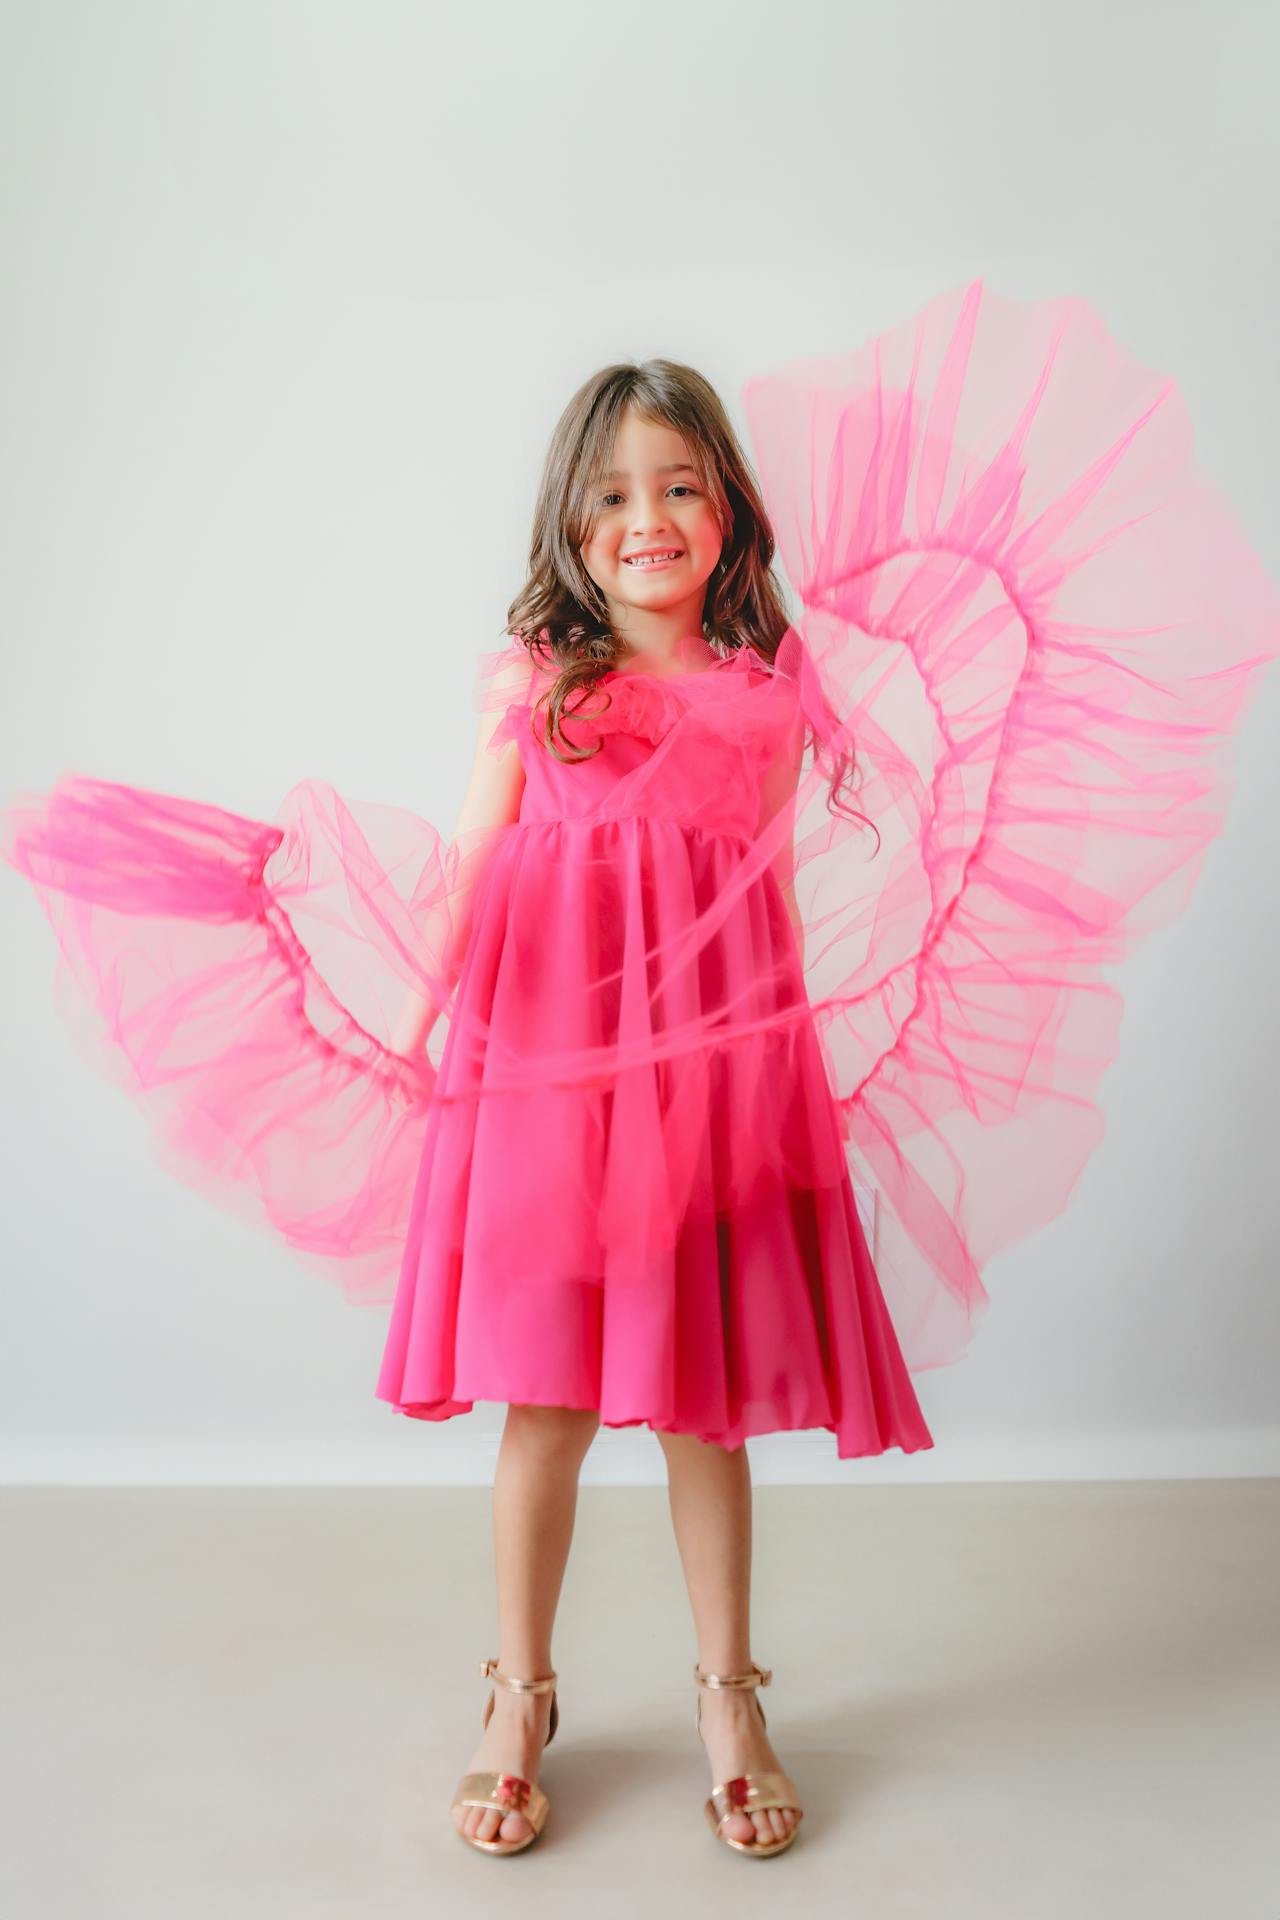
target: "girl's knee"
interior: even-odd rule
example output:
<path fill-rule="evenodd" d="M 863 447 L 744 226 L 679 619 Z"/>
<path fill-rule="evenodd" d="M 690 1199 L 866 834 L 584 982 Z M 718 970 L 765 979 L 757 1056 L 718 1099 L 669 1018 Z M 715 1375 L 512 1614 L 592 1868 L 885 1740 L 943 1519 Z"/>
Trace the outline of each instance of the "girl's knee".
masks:
<path fill-rule="evenodd" d="M 689 1432 L 674 1432 L 655 1428 L 669 1470 L 681 1469 L 688 1465 L 695 1471 L 715 1470 L 740 1473 L 746 1470 L 748 1457 L 743 1442 L 731 1447 Z"/>
<path fill-rule="evenodd" d="M 506 1430 L 523 1445 L 534 1447 L 547 1453 L 560 1455 L 586 1452 L 600 1423 L 598 1409 L 581 1409 L 514 1403 L 508 1407 Z"/>

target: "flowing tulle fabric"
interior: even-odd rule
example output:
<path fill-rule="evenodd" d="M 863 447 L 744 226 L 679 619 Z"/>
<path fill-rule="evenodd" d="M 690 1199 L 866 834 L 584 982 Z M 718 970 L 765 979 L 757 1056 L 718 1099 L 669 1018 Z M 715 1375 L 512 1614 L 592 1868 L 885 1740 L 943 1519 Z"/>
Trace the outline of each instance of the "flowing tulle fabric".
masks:
<path fill-rule="evenodd" d="M 1103 1127 L 1095 1095 L 1117 1045 L 1121 997 L 1103 971 L 1180 910 L 1226 810 L 1231 740 L 1264 664 L 1280 647 L 1280 600 L 1224 502 L 1195 471 L 1186 412 L 1172 382 L 1128 358 L 1083 301 L 1004 301 L 977 284 L 948 293 L 852 355 L 800 363 L 751 381 L 743 397 L 761 483 L 799 609 L 772 662 L 744 650 L 662 679 L 614 671 L 565 720 L 583 759 L 559 762 L 540 743 L 542 667 L 517 643 L 479 660 L 474 704 L 502 712 L 493 752 L 520 751 L 527 778 L 519 821 L 448 845 L 429 822 L 304 781 L 271 823 L 77 774 L 7 811 L 3 854 L 36 885 L 75 986 L 62 1000 L 100 1062 L 141 1102 L 172 1171 L 264 1224 L 358 1299 L 396 1302 L 380 1393 L 405 1410 L 442 1418 L 479 1398 L 553 1400 L 727 1440 L 780 1426 L 831 1425 L 843 1454 L 929 1444 L 904 1371 L 956 1359 L 984 1305 L 987 1261 L 1061 1211 Z M 410 988 L 444 1014 L 429 1056 L 394 1051 L 395 1015 Z M 841 751 L 857 756 L 856 807 L 879 831 L 832 804 L 828 780 Z M 799 947 L 780 886 L 793 838 Z M 874 1197 L 863 1237 L 852 1192 Z"/>
<path fill-rule="evenodd" d="M 435 1073 L 429 1056 L 400 1057 L 387 1042 L 406 992 L 443 995 L 442 967 L 423 950 L 422 930 L 448 892 L 456 863 L 430 824 L 395 807 L 345 800 L 319 780 L 290 791 L 275 823 L 259 823 L 206 803 L 69 773 L 48 794 L 20 798 L 2 816 L 4 857 L 29 878 L 58 937 L 57 1003 L 85 1060 L 124 1089 L 146 1114 L 156 1155 L 170 1172 L 236 1215 L 286 1241 L 307 1264 L 357 1299 L 387 1300 L 398 1266 Z"/>

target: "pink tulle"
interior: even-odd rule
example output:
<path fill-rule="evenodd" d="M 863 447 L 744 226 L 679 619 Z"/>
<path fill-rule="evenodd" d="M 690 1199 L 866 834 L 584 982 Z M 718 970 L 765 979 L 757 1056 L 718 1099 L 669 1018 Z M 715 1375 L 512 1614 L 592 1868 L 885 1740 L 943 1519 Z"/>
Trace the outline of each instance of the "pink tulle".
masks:
<path fill-rule="evenodd" d="M 265 1225 L 357 1299 L 395 1302 L 378 1393 L 405 1412 L 442 1419 L 482 1398 L 596 1406 L 610 1425 L 642 1421 L 730 1443 L 778 1427 L 830 1426 L 842 1456 L 931 1444 L 907 1372 L 955 1359 L 985 1303 L 985 1262 L 1062 1209 L 1102 1128 L 1095 1093 L 1116 1046 L 1121 1000 L 1103 972 L 1181 908 L 1226 810 L 1230 739 L 1280 635 L 1280 599 L 1220 498 L 1194 472 L 1186 413 L 1172 383 L 1129 360 L 1082 301 L 1006 302 L 975 282 L 850 356 L 802 363 L 750 382 L 744 400 L 765 496 L 800 611 L 771 661 L 689 640 L 688 667 L 670 678 L 611 672 L 564 724 L 592 756 L 566 765 L 540 744 L 541 668 L 516 644 L 481 657 L 475 704 L 501 711 L 493 752 L 517 743 L 526 776 L 519 820 L 460 845 L 406 811 L 343 799 L 317 780 L 293 788 L 275 825 L 76 774 L 8 809 L 2 852 L 37 888 L 76 987 L 64 1000 L 99 1062 L 140 1100 L 173 1172 Z M 439 1062 L 395 1051 L 395 1015 L 410 988 L 446 1016 Z M 852 749 L 861 775 L 853 803 L 880 835 L 829 802 L 834 756 Z M 781 886 L 793 840 L 799 945 Z M 875 1194 L 866 1245 L 852 1190 Z"/>
<path fill-rule="evenodd" d="M 1231 735 L 1280 639 L 1280 598 L 1225 503 L 1193 469 L 1191 424 L 1173 382 L 1133 362 L 1079 298 L 1022 305 L 972 283 L 849 356 L 806 361 L 748 384 L 745 407 L 780 556 L 802 602 L 805 646 L 852 731 L 866 776 L 859 800 L 885 841 L 870 863 L 858 832 L 826 818 L 812 778 L 801 792 L 796 887 L 809 935 L 806 981 L 845 1120 L 851 1168 L 880 1198 L 877 1269 L 912 1367 L 954 1360 L 986 1298 L 979 1274 L 989 1259 L 1061 1211 L 1104 1127 L 1093 1096 L 1117 1046 L 1122 998 L 1102 973 L 1183 907 L 1228 803 Z"/>
<path fill-rule="evenodd" d="M 435 1070 L 425 1054 L 408 1060 L 388 1049 L 390 1026 L 407 989 L 442 993 L 440 963 L 422 954 L 421 926 L 450 883 L 448 854 L 430 824 L 393 807 L 344 800 L 321 782 L 304 782 L 287 795 L 277 825 L 248 820 L 216 806 L 70 774 L 46 796 L 24 796 L 5 810 L 0 852 L 31 881 L 59 941 L 58 1002 L 85 1059 L 140 1103 L 162 1165 L 239 1216 L 278 1235 L 353 1298 L 387 1300 L 402 1246 Z"/>

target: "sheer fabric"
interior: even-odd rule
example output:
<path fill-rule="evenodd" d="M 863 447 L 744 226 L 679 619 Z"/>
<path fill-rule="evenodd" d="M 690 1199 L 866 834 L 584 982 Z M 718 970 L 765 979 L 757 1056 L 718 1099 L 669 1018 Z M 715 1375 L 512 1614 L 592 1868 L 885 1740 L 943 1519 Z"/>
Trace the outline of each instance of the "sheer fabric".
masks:
<path fill-rule="evenodd" d="M 1280 634 L 1279 598 L 1224 501 L 1195 470 L 1187 412 L 1172 382 L 1129 358 L 1082 300 L 1014 303 L 973 282 L 847 356 L 804 361 L 752 380 L 743 394 L 750 439 L 797 612 L 772 662 L 746 651 L 711 659 L 699 635 L 670 680 L 615 670 L 565 723 L 569 738 L 600 751 L 566 766 L 539 744 L 540 667 L 519 645 L 479 659 L 473 705 L 502 709 L 494 753 L 516 741 L 527 771 L 520 820 L 460 844 L 413 814 L 302 781 L 270 822 L 76 773 L 7 809 L 1 851 L 36 889 L 63 954 L 61 1003 L 94 1061 L 142 1105 L 170 1170 L 272 1232 L 357 1299 L 386 1302 L 432 1233 L 440 1261 L 519 1262 L 502 1332 L 512 1377 L 582 1384 L 632 1350 L 610 1403 L 620 1418 L 663 1419 L 696 1400 L 707 1435 L 833 1423 L 846 1451 L 928 1443 L 894 1357 L 916 1370 L 956 1359 L 985 1304 L 983 1267 L 1063 1208 L 1102 1129 L 1098 1087 L 1117 1046 L 1122 997 L 1106 971 L 1181 909 L 1226 811 L 1232 737 Z M 422 1200 L 451 1153 L 479 1154 L 495 1189 L 464 1212 Z M 579 1288 L 579 1339 L 557 1355 L 536 1340 L 539 1281 Z M 393 1046 L 397 1011 L 411 989 L 442 1011 L 443 1046 L 406 1059 Z M 708 1293 L 687 1283 L 691 1256 L 702 1273 L 736 1273 L 753 1329 L 741 1355 Z M 832 805 L 830 778 L 840 752 L 856 755 L 854 803 L 880 833 Z M 715 1334 L 710 1383 L 681 1381 L 678 1369 Z M 436 1378 L 417 1402 L 441 1416 L 467 1399 Z M 873 1195 L 869 1258 L 851 1203 Z M 800 939 L 783 898 L 792 857 Z M 386 1396 L 409 1406 L 414 1393 L 386 1375 Z"/>

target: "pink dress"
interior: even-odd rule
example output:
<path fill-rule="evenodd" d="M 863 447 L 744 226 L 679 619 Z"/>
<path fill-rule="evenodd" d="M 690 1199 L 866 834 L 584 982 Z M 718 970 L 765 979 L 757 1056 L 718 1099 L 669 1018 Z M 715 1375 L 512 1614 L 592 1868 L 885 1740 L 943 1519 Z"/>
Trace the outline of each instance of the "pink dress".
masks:
<path fill-rule="evenodd" d="M 589 757 L 557 762 L 540 745 L 536 667 L 514 691 L 496 677 L 508 648 L 480 659 L 476 704 L 504 708 L 495 751 L 515 738 L 527 773 L 520 819 L 461 847 L 415 813 L 300 782 L 268 823 L 195 800 L 71 772 L 0 814 L 0 851 L 33 887 L 58 936 L 60 1002 L 89 1059 L 140 1104 L 171 1172 L 273 1235 L 356 1302 L 393 1307 L 377 1393 L 404 1413 L 441 1419 L 484 1397 L 570 1405 L 728 1443 L 771 1429 L 829 1427 L 841 1456 L 931 1445 L 908 1375 L 958 1359 L 985 1307 L 985 1265 L 1063 1210 L 1103 1128 L 1098 1089 L 1118 1047 L 1122 998 L 1110 970 L 1182 909 L 1228 808 L 1233 738 L 1280 639 L 1280 598 L 1221 495 L 1196 473 L 1189 419 L 1174 383 L 1126 354 L 1083 300 L 1009 301 L 972 282 L 848 354 L 799 362 L 749 382 L 742 397 L 764 498 L 797 610 L 771 661 L 742 650 L 712 664 L 700 635 L 674 680 L 612 673 L 565 725 Z M 431 1051 L 403 1058 L 391 1043 L 409 989 L 441 1011 Z M 775 873 L 792 841 L 802 955 Z M 459 971 L 448 935 L 465 890 L 474 911 Z"/>
<path fill-rule="evenodd" d="M 771 865 L 743 880 L 756 844 L 768 774 L 791 733 L 794 691 L 745 650 L 720 658 L 692 635 L 676 678 L 613 670 L 565 732 L 593 756 L 567 764 L 542 746 L 536 672 L 522 646 L 489 657 L 526 665 L 524 696 L 509 705 L 492 744 L 516 739 L 526 775 L 518 822 L 492 836 L 441 1063 L 377 1393 L 403 1413 L 439 1420 L 483 1400 L 598 1409 L 609 1426 L 644 1424 L 736 1447 L 749 1435 L 789 1428 L 831 1428 L 842 1458 L 932 1445 L 866 1248 L 791 921 Z"/>

